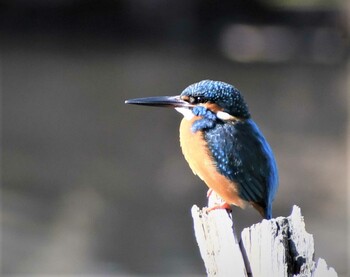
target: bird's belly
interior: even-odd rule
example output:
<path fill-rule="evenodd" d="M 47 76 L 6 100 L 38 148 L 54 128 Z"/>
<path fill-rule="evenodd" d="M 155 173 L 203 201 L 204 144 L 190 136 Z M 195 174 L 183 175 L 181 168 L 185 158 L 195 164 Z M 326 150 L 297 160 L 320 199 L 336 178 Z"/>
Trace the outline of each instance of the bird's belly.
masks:
<path fill-rule="evenodd" d="M 180 143 L 183 154 L 194 174 L 198 175 L 206 184 L 210 188 L 214 190 L 218 194 L 228 203 L 243 207 L 245 206 L 245 201 L 239 198 L 236 184 L 228 179 L 217 171 L 215 163 L 207 146 L 207 144 L 203 137 L 203 133 L 200 131 L 193 133 L 191 129 L 193 122 L 201 118 L 195 117 L 190 120 L 184 118 L 181 122 L 180 129 Z"/>

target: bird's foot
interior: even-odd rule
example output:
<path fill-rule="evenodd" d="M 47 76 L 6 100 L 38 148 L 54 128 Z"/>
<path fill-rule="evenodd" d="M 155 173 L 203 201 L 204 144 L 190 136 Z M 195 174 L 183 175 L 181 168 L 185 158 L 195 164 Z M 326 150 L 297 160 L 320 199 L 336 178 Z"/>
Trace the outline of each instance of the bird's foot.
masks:
<path fill-rule="evenodd" d="M 208 202 L 208 208 L 206 208 L 207 212 L 209 212 L 213 210 L 221 209 L 225 209 L 231 212 L 232 210 L 230 204 L 228 203 L 224 200 L 211 188 L 209 188 L 207 192 Z"/>
<path fill-rule="evenodd" d="M 213 192 L 213 189 L 209 188 L 207 192 L 207 198 L 209 198 Z"/>
<path fill-rule="evenodd" d="M 220 209 L 224 209 L 229 211 L 230 213 L 232 210 L 231 205 L 225 202 L 219 205 L 217 205 L 210 207 L 208 207 L 206 211 L 208 212 L 206 213 L 208 213 L 214 210 Z"/>

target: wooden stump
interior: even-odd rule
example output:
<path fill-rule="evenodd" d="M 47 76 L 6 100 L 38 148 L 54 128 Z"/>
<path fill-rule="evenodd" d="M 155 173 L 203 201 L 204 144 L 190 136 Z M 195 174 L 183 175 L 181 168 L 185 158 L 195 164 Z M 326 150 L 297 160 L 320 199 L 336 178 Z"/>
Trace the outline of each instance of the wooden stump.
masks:
<path fill-rule="evenodd" d="M 313 236 L 306 232 L 304 220 L 299 207 L 294 206 L 291 215 L 287 217 L 279 217 L 275 219 L 265 220 L 250 227 L 243 230 L 241 234 L 241 242 L 236 236 L 231 216 L 224 210 L 213 210 L 208 213 L 206 208 L 200 209 L 196 206 L 192 206 L 192 212 L 195 234 L 201 255 L 205 265 L 208 276 L 233 276 L 238 277 L 242 276 L 265 277 L 275 276 L 278 277 L 302 277 L 306 276 L 321 277 L 334 277 L 338 275 L 333 268 L 328 268 L 326 262 L 322 259 L 314 260 L 314 243 Z"/>
<path fill-rule="evenodd" d="M 248 276 L 245 268 L 244 261 L 237 238 L 233 229 L 231 218 L 225 210 L 214 210 L 209 213 L 200 209 L 196 206 L 192 206 L 192 213 L 194 224 L 195 235 L 199 246 L 200 252 L 206 268 L 208 276 Z"/>

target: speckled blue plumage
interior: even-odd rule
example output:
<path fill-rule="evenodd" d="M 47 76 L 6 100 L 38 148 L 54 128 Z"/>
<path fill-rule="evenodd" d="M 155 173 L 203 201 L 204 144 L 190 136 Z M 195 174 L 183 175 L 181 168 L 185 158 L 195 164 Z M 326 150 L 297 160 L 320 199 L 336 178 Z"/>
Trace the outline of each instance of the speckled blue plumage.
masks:
<path fill-rule="evenodd" d="M 205 139 L 218 171 L 223 175 L 238 185 L 239 196 L 246 201 L 256 203 L 264 209 L 266 218 L 272 218 L 272 203 L 278 184 L 278 180 L 276 164 L 270 147 L 253 120 L 249 119 L 244 121 L 232 122 L 225 123 L 221 122 L 217 122 L 214 127 L 203 130 Z"/>
<path fill-rule="evenodd" d="M 215 126 L 217 119 L 216 115 L 214 113 L 202 106 L 197 106 L 192 109 L 192 113 L 197 116 L 201 116 L 203 118 L 198 120 L 197 120 L 193 123 L 192 127 L 192 131 L 195 132 L 199 131 L 200 130 L 204 130 L 206 129 L 215 127 Z"/>
<path fill-rule="evenodd" d="M 201 131 L 207 144 L 214 163 L 219 173 L 223 175 L 230 180 L 237 184 L 240 197 L 246 201 L 255 203 L 263 209 L 265 218 L 272 218 L 272 202 L 276 193 L 278 185 L 278 176 L 276 163 L 271 148 L 257 126 L 251 118 L 246 104 L 240 92 L 234 87 L 223 82 L 206 80 L 192 85 L 185 89 L 181 95 L 196 97 L 200 97 L 200 101 L 215 103 L 227 113 L 236 117 L 238 121 L 225 121 L 218 119 L 214 113 L 201 106 L 194 107 L 192 111 L 194 115 L 203 117 L 192 124 L 192 131 L 195 132 Z"/>
<path fill-rule="evenodd" d="M 203 101 L 209 101 L 214 103 L 221 107 L 223 111 L 229 113 L 230 115 L 242 118 L 249 118 L 250 116 L 247 106 L 241 94 L 238 89 L 231 85 L 221 81 L 203 80 L 203 81 L 193 84 L 187 87 L 181 94 L 183 96 L 201 97 Z"/>

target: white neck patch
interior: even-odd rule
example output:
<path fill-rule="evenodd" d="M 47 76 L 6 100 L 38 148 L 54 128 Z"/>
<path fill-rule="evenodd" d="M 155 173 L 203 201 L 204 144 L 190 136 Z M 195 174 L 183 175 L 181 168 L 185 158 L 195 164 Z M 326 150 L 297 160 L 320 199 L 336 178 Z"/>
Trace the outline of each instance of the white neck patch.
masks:
<path fill-rule="evenodd" d="M 194 117 L 194 114 L 193 114 L 191 109 L 183 107 L 177 107 L 174 109 L 183 115 L 185 119 L 190 120 Z"/>
<path fill-rule="evenodd" d="M 219 119 L 226 121 L 234 120 L 237 119 L 233 116 L 227 113 L 222 111 L 218 111 L 216 114 Z"/>

